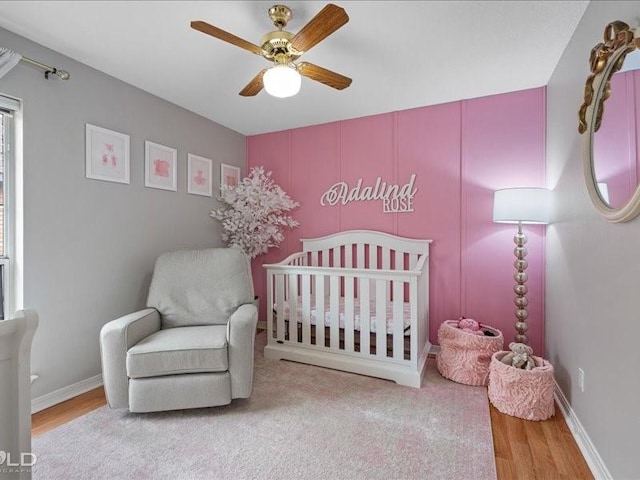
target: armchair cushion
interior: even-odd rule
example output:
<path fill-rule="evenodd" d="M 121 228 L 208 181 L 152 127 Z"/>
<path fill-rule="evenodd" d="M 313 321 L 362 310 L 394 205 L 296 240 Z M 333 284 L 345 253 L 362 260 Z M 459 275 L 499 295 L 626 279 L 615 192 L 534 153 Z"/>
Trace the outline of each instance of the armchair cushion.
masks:
<path fill-rule="evenodd" d="M 230 248 L 213 248 L 200 250 L 171 252 L 161 255 L 156 263 L 147 301 L 147 306 L 157 309 L 161 315 L 163 328 L 180 327 L 198 325 L 218 325 L 225 324 L 240 305 L 252 303 L 254 292 L 248 257 L 241 250 Z"/>
<path fill-rule="evenodd" d="M 228 370 L 227 338 L 227 327 L 223 325 L 181 327 L 158 331 L 143 339 L 127 351 L 126 362 L 127 373 L 130 378 L 139 378 L 190 373 L 221 372 Z"/>

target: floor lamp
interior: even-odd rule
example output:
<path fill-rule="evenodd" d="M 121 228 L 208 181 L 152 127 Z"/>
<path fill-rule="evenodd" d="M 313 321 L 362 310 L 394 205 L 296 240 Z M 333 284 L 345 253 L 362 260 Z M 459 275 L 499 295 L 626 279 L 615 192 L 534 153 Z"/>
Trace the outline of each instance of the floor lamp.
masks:
<path fill-rule="evenodd" d="M 516 258 L 514 265 L 516 272 L 513 277 L 516 282 L 514 289 L 516 296 L 514 300 L 516 321 L 515 325 L 516 333 L 514 341 L 527 344 L 528 340 L 526 333 L 528 326 L 526 321 L 528 316 L 527 308 L 528 302 L 526 296 L 528 289 L 526 285 L 528 276 L 525 271 L 528 265 L 526 258 L 527 250 L 525 246 L 527 242 L 527 238 L 522 229 L 522 224 L 549 224 L 551 201 L 551 192 L 544 188 L 523 187 L 497 190 L 494 194 L 493 221 L 499 223 L 518 223 L 518 230 L 513 239 L 515 244 L 514 253 Z"/>

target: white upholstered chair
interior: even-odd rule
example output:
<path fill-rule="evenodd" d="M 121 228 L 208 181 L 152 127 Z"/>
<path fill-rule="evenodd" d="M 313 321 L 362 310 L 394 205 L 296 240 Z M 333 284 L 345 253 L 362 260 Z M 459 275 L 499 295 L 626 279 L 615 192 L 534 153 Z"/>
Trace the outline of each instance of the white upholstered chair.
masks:
<path fill-rule="evenodd" d="M 111 408 L 127 408 L 133 412 L 147 412 L 216 406 L 230 403 L 234 398 L 249 398 L 252 388 L 257 309 L 253 304 L 254 292 L 248 256 L 236 249 L 226 248 L 215 248 L 201 250 L 173 252 L 162 255 L 157 259 L 148 295 L 147 308 L 107 323 L 101 330 L 100 338 L 103 378 L 107 401 Z"/>
<path fill-rule="evenodd" d="M 23 455 L 31 453 L 31 382 L 30 365 L 32 341 L 38 324 L 38 316 L 34 310 L 17 311 L 13 319 L 0 320 L 0 452 L 0 478 L 25 480 L 31 478 L 31 471 L 29 467 L 22 465 L 18 468 L 7 468 L 9 460 L 14 464 L 20 462 Z M 32 457 L 26 456 L 27 461 L 32 461 Z"/>

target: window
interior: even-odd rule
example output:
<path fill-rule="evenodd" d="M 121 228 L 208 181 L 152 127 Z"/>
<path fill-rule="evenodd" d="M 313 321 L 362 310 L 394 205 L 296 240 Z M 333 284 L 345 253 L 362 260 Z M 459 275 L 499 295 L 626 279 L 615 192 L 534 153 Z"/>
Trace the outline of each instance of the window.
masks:
<path fill-rule="evenodd" d="M 13 145 L 14 133 L 14 116 L 20 105 L 16 100 L 0 95 L 0 320 L 5 319 L 13 313 L 14 303 L 13 298 L 15 291 L 14 287 L 15 235 L 14 210 L 14 183 L 15 149 Z"/>
<path fill-rule="evenodd" d="M 6 249 L 7 243 L 6 239 L 7 235 L 5 211 L 5 165 L 11 152 L 10 143 L 10 135 L 8 131 L 10 127 L 10 117 L 6 112 L 0 111 L 0 208 L 0 320 L 5 319 L 5 287 L 7 283 L 5 277 L 7 276 L 9 259 Z"/>

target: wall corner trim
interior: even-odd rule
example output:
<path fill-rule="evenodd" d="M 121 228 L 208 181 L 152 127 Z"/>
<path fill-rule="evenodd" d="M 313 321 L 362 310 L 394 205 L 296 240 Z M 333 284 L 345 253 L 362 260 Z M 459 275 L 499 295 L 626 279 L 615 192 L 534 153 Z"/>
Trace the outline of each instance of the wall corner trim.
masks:
<path fill-rule="evenodd" d="M 596 480 L 613 480 L 613 478 L 588 435 L 558 384 L 554 381 L 554 397 L 567 424 L 571 432 L 593 475 Z"/>
<path fill-rule="evenodd" d="M 94 389 L 103 385 L 102 373 L 92 377 L 54 391 L 36 398 L 32 399 L 31 412 L 32 414 L 40 411 L 70 399 Z"/>

